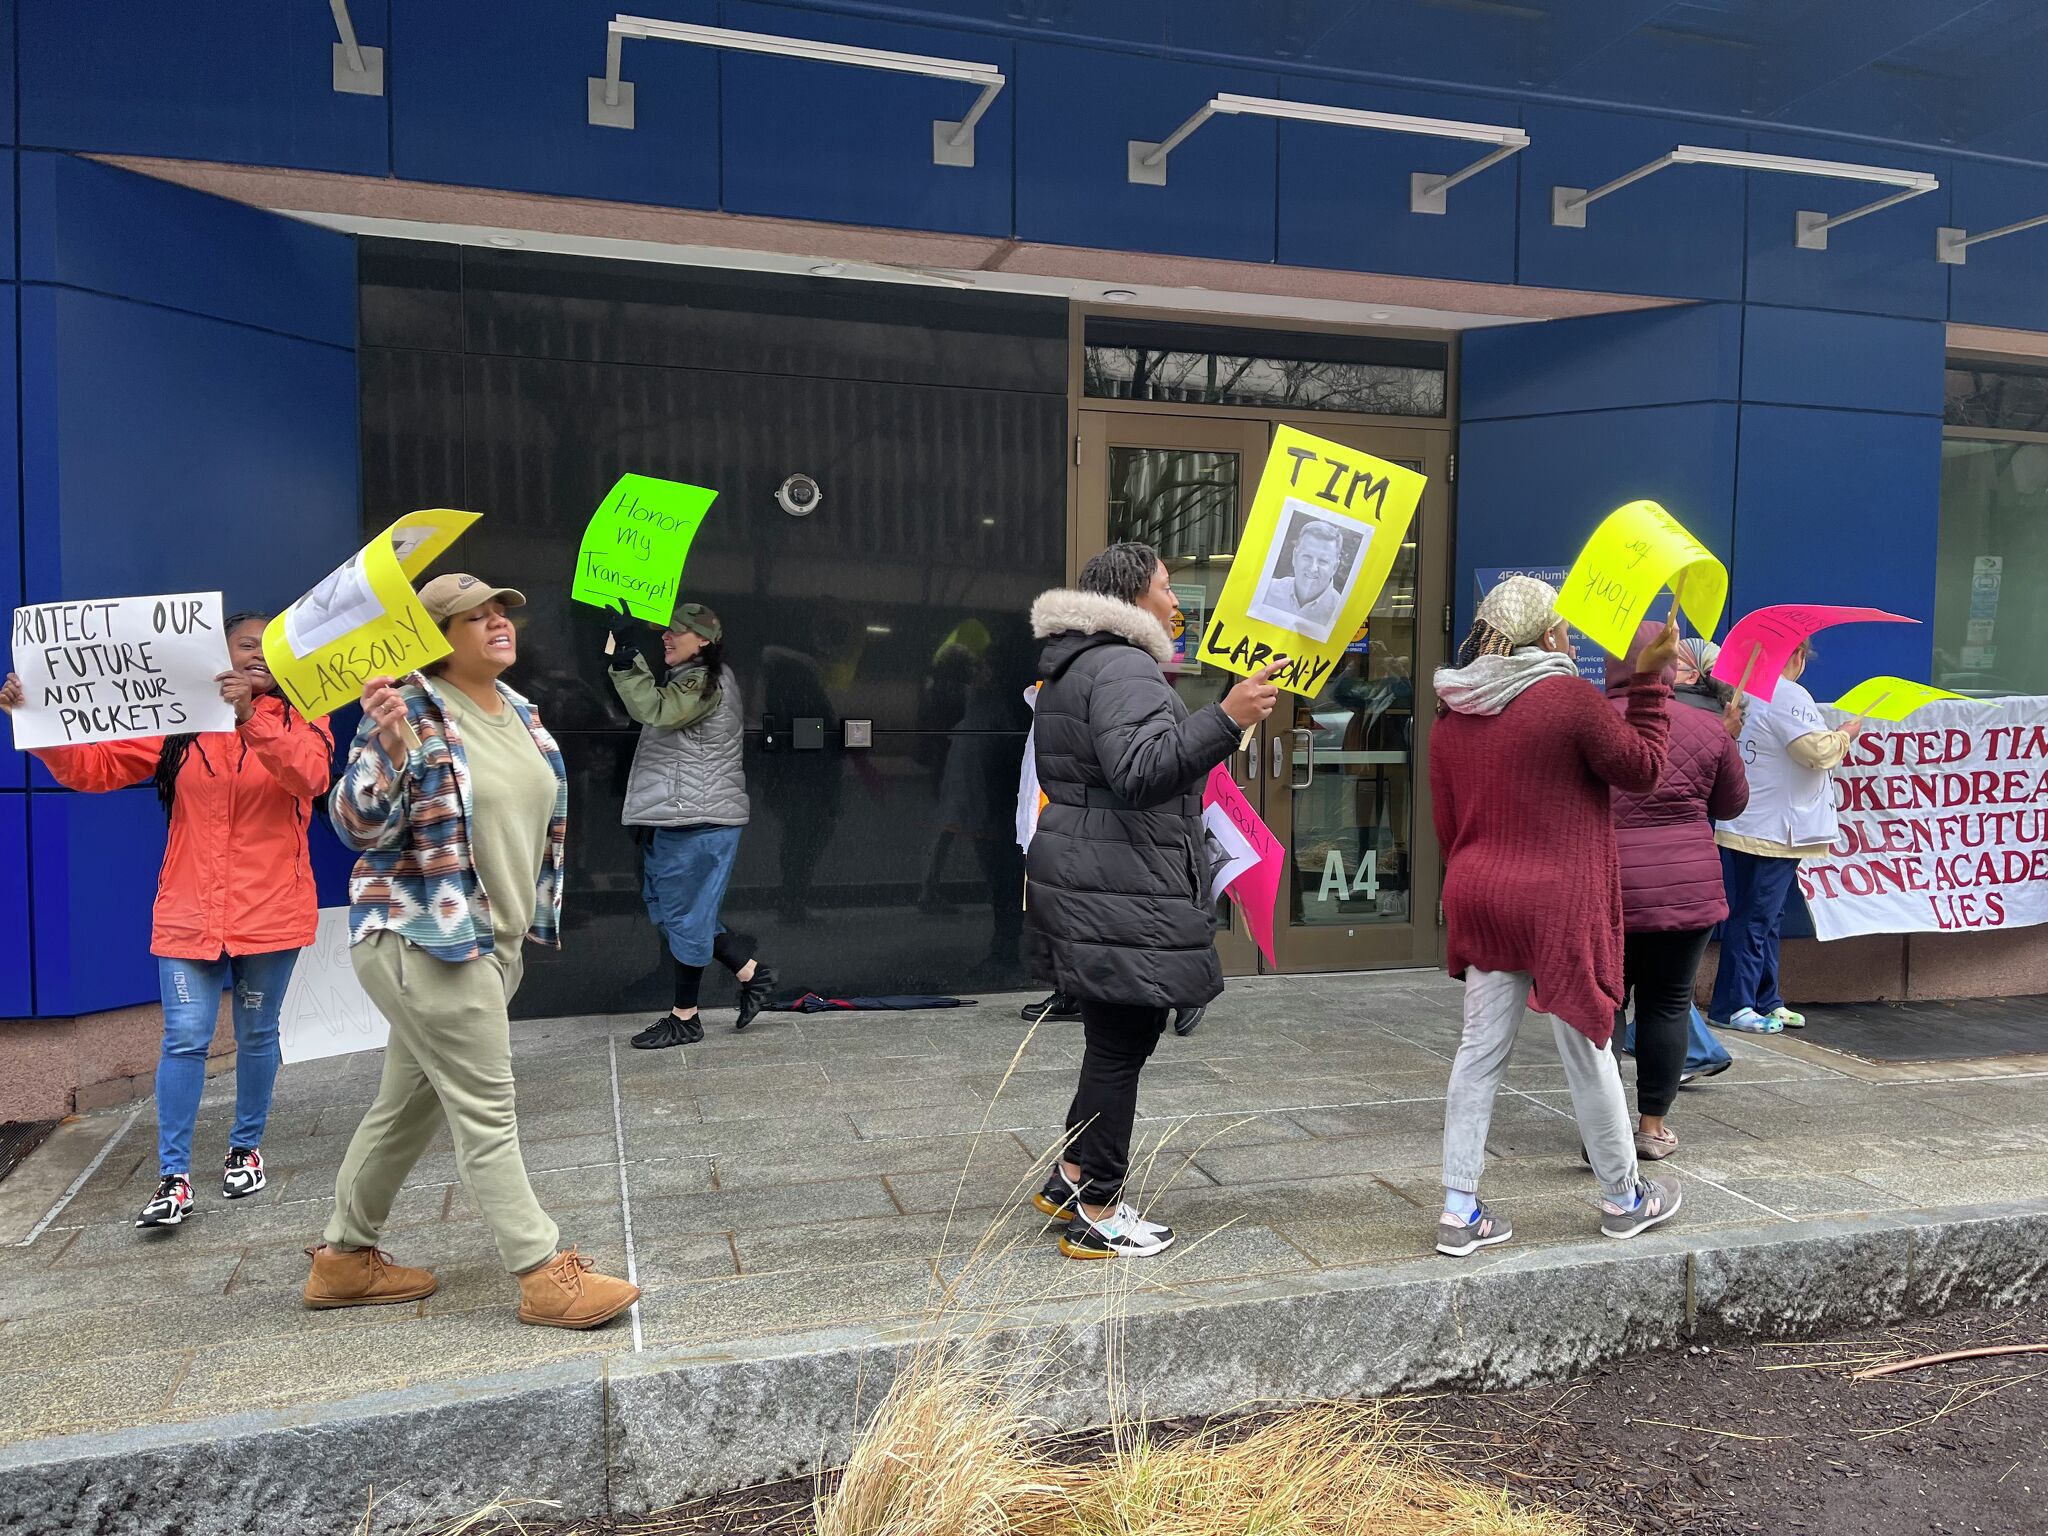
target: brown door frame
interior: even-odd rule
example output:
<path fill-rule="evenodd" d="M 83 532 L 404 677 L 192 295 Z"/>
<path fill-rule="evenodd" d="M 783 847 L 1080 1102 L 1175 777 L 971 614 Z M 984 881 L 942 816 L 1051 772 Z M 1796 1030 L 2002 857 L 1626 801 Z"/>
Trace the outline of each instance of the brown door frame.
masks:
<path fill-rule="evenodd" d="M 1402 923 L 1293 927 L 1285 910 L 1276 914 L 1276 953 L 1281 973 L 1433 966 L 1442 956 L 1442 935 L 1436 919 L 1442 874 L 1428 795 L 1429 724 L 1435 703 L 1429 680 L 1447 651 L 1451 569 L 1451 431 L 1448 423 L 1388 422 L 1202 408 L 1127 410 L 1122 402 L 1087 402 L 1076 409 L 1075 463 L 1069 499 L 1069 579 L 1107 538 L 1108 451 L 1119 446 L 1236 453 L 1241 467 L 1236 525 L 1241 533 L 1275 424 L 1284 423 L 1387 457 L 1421 463 L 1430 480 L 1415 519 L 1419 537 L 1410 798 L 1409 920 Z M 1285 725 L 1270 723 L 1254 732 L 1251 749 L 1233 758 L 1233 774 L 1281 840 L 1292 849 L 1293 779 L 1305 763 Z M 1219 934 L 1219 949 L 1229 975 L 1257 974 L 1266 968 L 1246 935 L 1236 926 Z"/>

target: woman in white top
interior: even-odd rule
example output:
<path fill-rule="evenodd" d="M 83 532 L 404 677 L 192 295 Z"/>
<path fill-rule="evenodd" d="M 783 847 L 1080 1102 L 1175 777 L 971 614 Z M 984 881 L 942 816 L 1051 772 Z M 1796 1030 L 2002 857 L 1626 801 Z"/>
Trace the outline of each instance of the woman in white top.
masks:
<path fill-rule="evenodd" d="M 1812 657 L 1811 643 L 1802 641 L 1786 662 L 1782 678 L 1768 702 L 1749 698 L 1739 743 L 1750 785 L 1749 805 L 1740 817 L 1716 826 L 1730 911 L 1722 930 L 1720 959 L 1708 1012 L 1711 1024 L 1743 1032 L 1768 1033 L 1804 1026 L 1804 1017 L 1785 1006 L 1777 984 L 1781 920 L 1800 859 L 1822 857 L 1839 835 L 1831 771 L 1841 764 L 1861 726 L 1830 730 L 1812 696 L 1797 681 Z"/>

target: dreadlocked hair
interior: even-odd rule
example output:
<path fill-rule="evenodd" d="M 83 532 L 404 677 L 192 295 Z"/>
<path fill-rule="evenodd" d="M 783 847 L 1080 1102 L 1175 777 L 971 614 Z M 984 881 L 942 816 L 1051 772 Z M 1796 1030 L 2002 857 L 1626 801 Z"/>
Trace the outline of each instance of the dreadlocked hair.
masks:
<path fill-rule="evenodd" d="M 1483 620 L 1476 619 L 1457 652 L 1456 665 L 1461 668 L 1484 656 L 1506 657 L 1512 654 L 1516 648 L 1509 636 Z"/>
<path fill-rule="evenodd" d="M 153 787 L 167 820 L 171 817 L 175 804 L 177 780 L 196 738 L 196 733 L 186 732 L 169 735 L 164 738 L 158 761 L 153 776 Z M 224 638 L 244 622 L 267 622 L 273 616 L 258 611 L 243 611 L 227 615 L 222 630 Z"/>

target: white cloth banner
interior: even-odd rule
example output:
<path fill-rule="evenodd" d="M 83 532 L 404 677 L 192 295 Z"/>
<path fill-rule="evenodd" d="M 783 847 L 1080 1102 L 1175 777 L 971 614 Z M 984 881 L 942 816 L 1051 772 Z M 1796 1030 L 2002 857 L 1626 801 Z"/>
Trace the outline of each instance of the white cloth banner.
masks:
<path fill-rule="evenodd" d="M 231 668 L 223 627 L 222 594 L 214 592 L 37 604 L 15 609 L 10 626 L 13 666 L 23 684 L 27 702 L 12 715 L 15 746 L 22 750 L 192 732 L 233 730 L 234 709 L 221 698 L 217 676 Z"/>
<path fill-rule="evenodd" d="M 2048 923 L 2048 697 L 1937 701 L 1898 721 L 1870 721 L 1833 779 L 1841 833 L 1825 858 L 1801 862 L 1798 877 L 1820 939 L 1863 934 L 2001 929 Z M 1829 709 L 1830 724 L 1839 728 L 1849 717 Z"/>
<path fill-rule="evenodd" d="M 390 1026 L 362 989 L 349 959 L 349 908 L 321 908 L 314 943 L 301 953 L 293 971 L 280 1020 L 280 1048 L 283 1061 L 290 1063 L 385 1048 Z"/>

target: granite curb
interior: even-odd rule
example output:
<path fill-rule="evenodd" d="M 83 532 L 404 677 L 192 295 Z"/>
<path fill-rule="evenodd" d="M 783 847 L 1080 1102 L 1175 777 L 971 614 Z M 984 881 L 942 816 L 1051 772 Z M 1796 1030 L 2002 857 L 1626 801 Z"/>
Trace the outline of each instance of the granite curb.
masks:
<path fill-rule="evenodd" d="M 1955 1307 L 2010 1305 L 2048 1295 L 2048 1200 L 1818 1221 L 1522 1252 L 1461 1264 L 1437 1259 L 1281 1278 L 1215 1282 L 1117 1299 L 1021 1306 L 972 1328 L 976 1347 L 1012 1350 L 1027 1340 L 1047 1386 L 1031 1403 L 1049 1427 L 1077 1428 L 1105 1420 L 1112 1380 L 1123 1385 L 1118 1411 L 1149 1415 L 1217 1413 L 1258 1404 L 1460 1386 L 1510 1388 L 1685 1341 L 1808 1336 Z M 0 1446 L 0 1530 L 138 1536 L 404 1531 L 425 1519 L 459 1515 L 502 1496 L 553 1501 L 567 1514 L 642 1512 L 702 1494 L 809 1472 L 843 1458 L 857 1426 L 930 1333 L 910 1324 L 844 1328 L 715 1347 L 680 1347 L 188 1423 Z"/>

